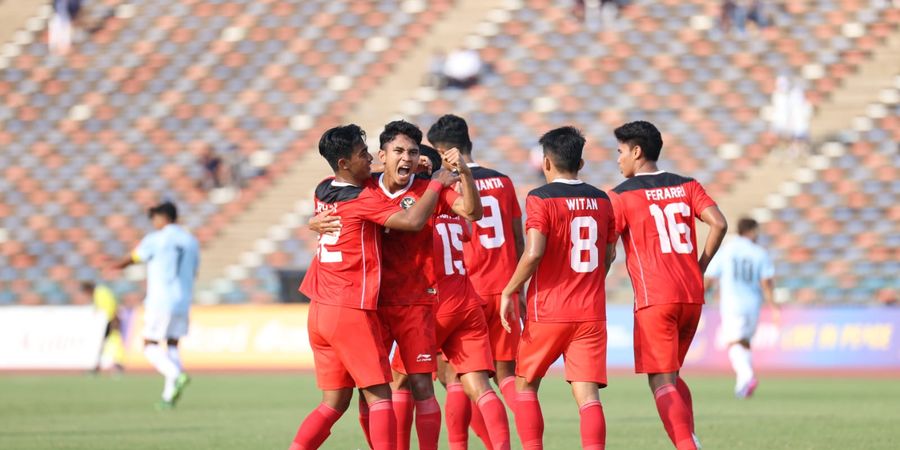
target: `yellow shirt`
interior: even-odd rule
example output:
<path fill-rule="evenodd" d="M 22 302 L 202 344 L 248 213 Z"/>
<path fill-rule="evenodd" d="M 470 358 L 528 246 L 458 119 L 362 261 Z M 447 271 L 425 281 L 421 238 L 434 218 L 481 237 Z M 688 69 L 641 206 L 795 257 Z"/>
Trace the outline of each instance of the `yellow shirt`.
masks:
<path fill-rule="evenodd" d="M 117 304 L 117 300 L 112 290 L 108 287 L 104 285 L 97 285 L 94 290 L 93 295 L 94 304 L 97 308 L 105 313 L 108 321 L 110 321 L 116 316 Z"/>

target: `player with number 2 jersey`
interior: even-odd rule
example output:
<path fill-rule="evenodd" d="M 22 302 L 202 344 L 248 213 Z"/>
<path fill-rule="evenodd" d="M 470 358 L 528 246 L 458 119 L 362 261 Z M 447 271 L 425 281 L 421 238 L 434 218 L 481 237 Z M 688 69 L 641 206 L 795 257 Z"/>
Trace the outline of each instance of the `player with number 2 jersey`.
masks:
<path fill-rule="evenodd" d="M 659 170 L 656 163 L 662 147 L 662 137 L 656 127 L 646 121 L 627 123 L 615 130 L 619 151 L 618 165 L 627 180 L 613 189 L 610 196 L 615 213 L 616 231 L 622 238 L 635 297 L 634 331 L 635 372 L 648 374 L 660 416 L 672 442 L 679 449 L 693 449 L 699 446 L 693 428 L 692 400 L 687 384 L 678 376 L 699 322 L 704 295 L 702 274 L 720 245 L 727 227 L 725 219 L 714 202 L 699 183 L 693 179 Z M 710 232 L 699 260 L 696 246 L 695 217 L 710 225 Z"/>

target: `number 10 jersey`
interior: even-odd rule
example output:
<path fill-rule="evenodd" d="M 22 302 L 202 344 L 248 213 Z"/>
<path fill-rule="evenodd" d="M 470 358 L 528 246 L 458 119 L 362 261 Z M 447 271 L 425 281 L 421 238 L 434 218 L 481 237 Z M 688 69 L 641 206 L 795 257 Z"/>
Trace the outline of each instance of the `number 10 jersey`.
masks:
<path fill-rule="evenodd" d="M 530 322 L 580 322 L 605 320 L 605 265 L 607 244 L 615 242 L 614 221 L 612 206 L 606 193 L 579 180 L 553 180 L 555 181 L 531 191 L 526 200 L 526 230 L 535 229 L 546 237 L 546 248 L 536 271 L 532 277 L 527 290 L 527 315 Z"/>
<path fill-rule="evenodd" d="M 703 303 L 703 281 L 699 266 L 696 245 L 695 217 L 699 217 L 703 210 L 716 205 L 698 182 L 693 179 L 662 171 L 636 175 L 613 189 L 610 195 L 615 214 L 616 233 L 622 235 L 628 269 L 635 295 L 635 309 L 640 309 L 651 305 L 677 303 Z"/>

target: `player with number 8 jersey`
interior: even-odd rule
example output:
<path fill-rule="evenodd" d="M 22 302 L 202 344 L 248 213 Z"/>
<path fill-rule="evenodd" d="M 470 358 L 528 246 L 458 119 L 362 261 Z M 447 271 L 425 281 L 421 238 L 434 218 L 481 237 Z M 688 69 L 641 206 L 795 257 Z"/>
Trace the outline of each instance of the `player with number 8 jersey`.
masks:
<path fill-rule="evenodd" d="M 699 445 L 694 432 L 692 399 L 688 386 L 680 376 L 680 371 L 699 322 L 704 295 L 702 274 L 720 245 L 727 226 L 724 216 L 699 183 L 693 179 L 659 170 L 657 164 L 663 141 L 659 130 L 649 122 L 639 121 L 626 124 L 615 130 L 619 151 L 618 164 L 627 180 L 612 190 L 610 196 L 615 213 L 616 233 L 621 235 L 626 254 L 628 269 L 635 295 L 634 330 L 634 356 L 636 373 L 647 373 L 660 417 L 671 440 L 677 449 L 695 449 Z M 698 262 L 696 242 L 695 217 L 710 225 L 710 231 Z"/>

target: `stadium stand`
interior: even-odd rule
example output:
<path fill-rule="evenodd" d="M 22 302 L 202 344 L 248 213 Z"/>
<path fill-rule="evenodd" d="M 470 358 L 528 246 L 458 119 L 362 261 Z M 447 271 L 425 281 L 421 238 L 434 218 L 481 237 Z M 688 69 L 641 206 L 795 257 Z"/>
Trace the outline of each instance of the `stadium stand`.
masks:
<path fill-rule="evenodd" d="M 185 206 L 184 217 L 205 244 L 215 239 L 224 224 L 238 216 L 304 152 L 314 149 L 318 134 L 333 123 L 354 121 L 352 104 L 377 85 L 397 62 L 374 48 L 409 48 L 454 3 L 448 0 L 415 12 L 396 11 L 385 2 L 307 2 L 290 6 L 277 2 L 150 2 L 124 8 L 106 0 L 116 13 L 101 30 L 85 39 L 66 60 L 49 56 L 39 29 L 0 70 L 0 144 L 12 150 L 0 156 L 5 241 L 0 254 L 0 281 L 12 287 L 0 292 L 0 303 L 65 303 L 75 298 L 77 279 L 101 275 L 95 270 L 104 255 L 119 255 L 140 238 L 143 208 L 161 194 Z M 606 189 L 618 183 L 612 129 L 626 120 L 645 119 L 662 125 L 666 140 L 665 159 L 669 169 L 696 177 L 716 196 L 732 191 L 777 145 L 763 114 L 778 74 L 788 73 L 806 78 L 811 102 L 818 107 L 899 26 L 900 12 L 888 2 L 855 0 L 784 2 L 771 27 L 743 37 L 726 36 L 717 26 L 718 3 L 701 1 L 637 1 L 624 10 L 614 29 L 596 30 L 572 19 L 567 5 L 537 0 L 509 1 L 486 17 L 467 41 L 493 69 L 471 90 L 412 88 L 399 112 L 425 128 L 442 114 L 452 112 L 467 117 L 473 129 L 477 159 L 514 177 L 522 196 L 539 182 L 527 159 L 541 131 L 563 124 L 578 125 L 589 138 L 585 179 Z M 877 291 L 897 287 L 898 209 L 896 100 L 882 102 L 884 117 L 872 119 L 869 129 L 829 137 L 822 153 L 832 152 L 811 178 L 792 185 L 782 204 L 762 205 L 783 285 L 801 302 L 869 302 Z M 315 252 L 315 244 L 299 217 L 274 225 L 267 247 L 219 277 L 214 302 L 272 302 L 279 292 L 278 269 L 303 269 Z M 218 203 L 195 188 L 197 156 L 207 143 L 222 149 L 234 144 L 246 158 L 268 159 L 267 175 L 254 180 L 232 201 Z M 609 279 L 617 301 L 630 301 L 628 280 L 620 266 Z M 136 294 L 140 288 L 133 280 L 115 283 L 116 290 Z M 836 262 L 834 255 L 852 243 L 851 259 Z"/>

